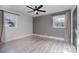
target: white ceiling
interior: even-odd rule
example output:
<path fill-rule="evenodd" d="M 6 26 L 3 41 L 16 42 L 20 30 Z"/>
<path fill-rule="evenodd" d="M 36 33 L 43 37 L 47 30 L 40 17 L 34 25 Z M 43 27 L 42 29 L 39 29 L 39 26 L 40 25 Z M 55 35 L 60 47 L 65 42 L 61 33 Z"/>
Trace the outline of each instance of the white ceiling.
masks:
<path fill-rule="evenodd" d="M 29 15 L 33 17 L 38 16 L 49 14 L 57 12 L 66 10 L 74 8 L 73 7 L 73 5 L 42 5 L 44 6 L 40 9 L 42 10 L 46 10 L 46 13 L 42 13 L 40 12 L 37 16 L 34 12 L 30 13 L 26 13 L 32 9 L 27 8 L 25 5 L 0 5 L 0 9 L 7 10 L 9 11 L 21 13 Z M 28 5 L 30 6 L 34 8 L 34 5 Z"/>

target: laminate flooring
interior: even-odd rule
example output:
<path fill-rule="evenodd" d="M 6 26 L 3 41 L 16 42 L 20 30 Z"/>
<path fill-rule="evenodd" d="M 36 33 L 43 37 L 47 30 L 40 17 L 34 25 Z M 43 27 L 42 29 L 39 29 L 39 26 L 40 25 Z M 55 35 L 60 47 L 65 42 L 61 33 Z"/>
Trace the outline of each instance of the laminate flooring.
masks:
<path fill-rule="evenodd" d="M 0 45 L 0 53 L 64 53 L 65 47 L 65 42 L 62 40 L 51 39 L 37 36 L 32 35 L 30 36 L 19 39 L 11 41 L 1 44 Z"/>

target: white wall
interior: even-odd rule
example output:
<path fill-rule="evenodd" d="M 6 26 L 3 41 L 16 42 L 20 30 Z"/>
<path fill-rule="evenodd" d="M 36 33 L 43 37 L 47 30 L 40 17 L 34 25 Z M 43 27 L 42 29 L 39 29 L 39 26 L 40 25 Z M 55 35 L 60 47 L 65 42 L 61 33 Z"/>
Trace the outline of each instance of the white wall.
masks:
<path fill-rule="evenodd" d="M 18 16 L 17 23 L 16 25 L 18 26 L 15 28 L 13 28 L 11 27 L 12 28 L 5 26 L 5 42 L 17 39 L 23 37 L 27 36 L 31 34 L 32 34 L 32 17 L 26 15 L 20 14 L 20 16 Z M 5 13 L 4 14 L 5 16 Z"/>
<path fill-rule="evenodd" d="M 0 10 L 4 10 L 7 11 L 21 15 L 19 17 L 18 15 L 17 23 L 17 27 L 15 28 L 11 28 L 4 26 L 3 38 L 2 41 L 5 42 L 13 40 L 19 38 L 30 35 L 31 33 L 32 35 L 33 26 L 32 28 L 33 23 L 32 25 L 33 21 L 32 23 L 33 20 L 31 16 L 27 15 L 27 13 L 23 14 L 22 12 L 18 11 L 19 9 L 17 11 L 17 7 L 16 9 L 14 8 L 10 8 L 14 6 L 6 5 L 1 5 L 0 8 Z M 5 15 L 5 14 L 4 13 L 4 15 Z"/>
<path fill-rule="evenodd" d="M 14 9 L 10 8 L 14 6 L 2 5 L 0 6 L 0 10 L 4 10 L 7 11 L 21 15 L 19 17 L 18 15 L 17 23 L 17 27 L 15 28 L 10 28 L 6 26 L 4 26 L 3 38 L 2 41 L 5 42 L 9 41 L 23 37 L 27 36 L 31 34 L 32 34 L 33 30 L 33 23 L 32 25 L 33 21 L 32 23 L 33 20 L 31 16 L 27 15 L 27 13 L 24 14 L 18 11 L 20 9 L 16 10 L 18 9 Z M 5 13 L 4 14 L 5 16 Z M 5 37 L 5 38 L 4 39 L 4 37 Z"/>
<path fill-rule="evenodd" d="M 71 44 L 73 44 L 73 13 L 76 7 L 76 6 L 75 4 L 71 10 Z"/>

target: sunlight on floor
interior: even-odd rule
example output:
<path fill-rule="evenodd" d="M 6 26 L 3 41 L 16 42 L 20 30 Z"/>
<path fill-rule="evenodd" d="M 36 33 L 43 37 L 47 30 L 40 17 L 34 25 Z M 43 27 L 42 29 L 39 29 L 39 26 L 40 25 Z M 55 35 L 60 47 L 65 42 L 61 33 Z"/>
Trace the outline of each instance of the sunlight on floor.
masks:
<path fill-rule="evenodd" d="M 68 45 L 65 45 L 64 53 L 76 53 L 76 48 L 72 45 L 66 44 Z"/>

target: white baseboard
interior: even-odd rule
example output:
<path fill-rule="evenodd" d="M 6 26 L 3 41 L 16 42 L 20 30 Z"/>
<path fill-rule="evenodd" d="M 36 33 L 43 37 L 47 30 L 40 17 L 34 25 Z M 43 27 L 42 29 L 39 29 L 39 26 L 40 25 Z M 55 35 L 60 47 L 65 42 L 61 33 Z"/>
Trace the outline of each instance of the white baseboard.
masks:
<path fill-rule="evenodd" d="M 56 37 L 52 36 L 42 35 L 38 34 L 34 34 L 32 35 L 43 37 L 54 39 L 60 40 L 64 40 L 64 38 Z"/>
<path fill-rule="evenodd" d="M 33 35 L 34 34 L 27 34 L 29 35 L 25 35 L 14 38 L 15 39 L 20 39 L 26 37 Z"/>
<path fill-rule="evenodd" d="M 54 39 L 60 40 L 64 40 L 64 38 L 56 37 L 44 35 L 36 34 L 27 34 L 29 35 L 18 36 L 20 37 L 13 38 L 10 40 L 11 39 L 7 39 L 3 42 L 6 42 L 19 39 L 26 37 L 33 35 L 43 37 Z"/>
<path fill-rule="evenodd" d="M 3 42 L 6 42 L 19 39 L 26 37 L 33 35 L 34 34 L 27 34 L 29 35 L 24 35 L 17 37 L 13 38 L 10 40 L 11 39 L 7 39 Z"/>

